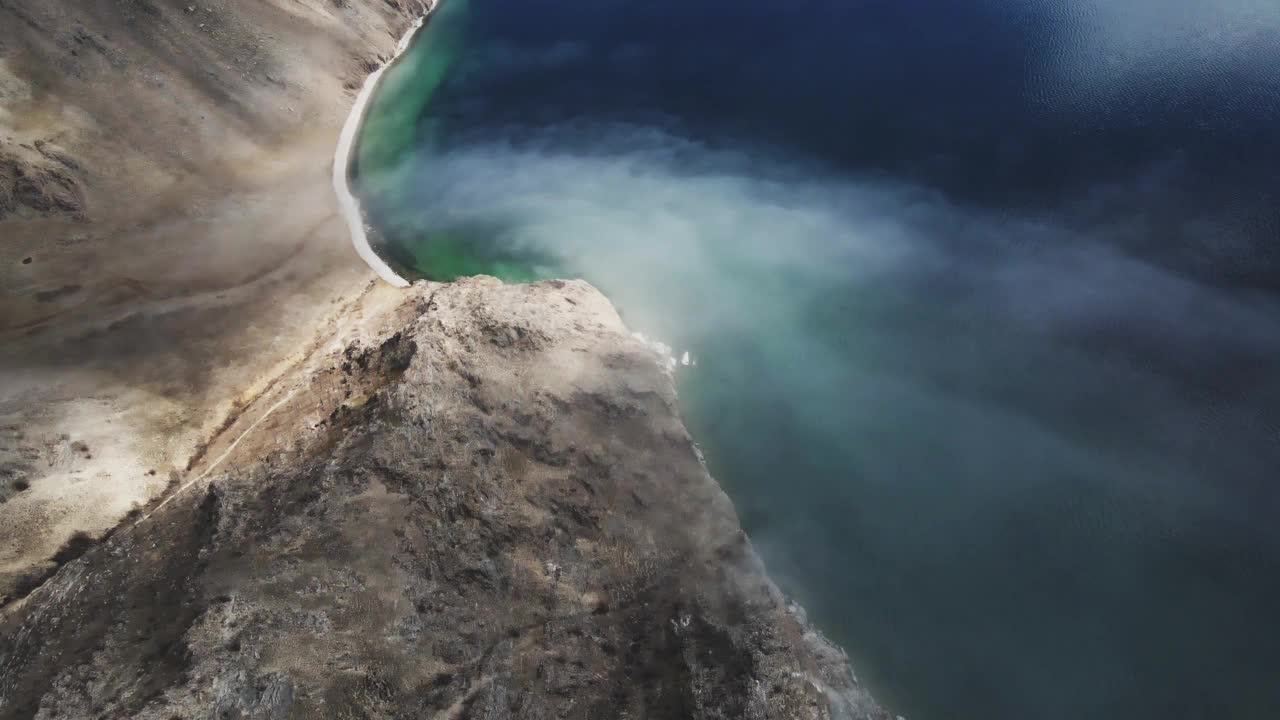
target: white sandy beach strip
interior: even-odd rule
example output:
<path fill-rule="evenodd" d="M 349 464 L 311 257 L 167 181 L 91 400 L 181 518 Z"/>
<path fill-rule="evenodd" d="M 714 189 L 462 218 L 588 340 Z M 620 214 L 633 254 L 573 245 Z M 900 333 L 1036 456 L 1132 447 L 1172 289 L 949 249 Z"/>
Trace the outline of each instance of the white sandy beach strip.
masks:
<path fill-rule="evenodd" d="M 343 128 L 335 154 L 333 169 L 333 185 L 339 204 L 339 209 L 349 228 L 353 244 L 359 255 L 375 272 L 380 278 L 396 287 L 407 287 L 410 283 L 393 270 L 373 249 L 369 242 L 365 221 L 358 201 L 350 189 L 350 166 L 352 149 L 363 125 L 368 102 L 372 96 L 384 71 L 409 47 L 415 35 L 423 26 L 427 16 L 439 5 L 437 0 L 429 5 L 426 12 L 400 40 L 391 59 L 367 77 Z"/>

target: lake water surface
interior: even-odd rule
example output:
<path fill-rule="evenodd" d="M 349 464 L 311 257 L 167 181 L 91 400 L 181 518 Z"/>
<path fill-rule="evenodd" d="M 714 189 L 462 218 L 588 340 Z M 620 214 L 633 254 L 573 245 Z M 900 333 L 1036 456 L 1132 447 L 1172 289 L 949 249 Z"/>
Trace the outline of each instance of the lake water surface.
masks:
<path fill-rule="evenodd" d="M 436 280 L 483 272 L 513 279 L 585 276 L 613 299 L 630 325 L 697 359 L 678 373 L 684 414 L 775 577 L 851 655 L 861 677 L 890 709 L 913 720 L 1280 719 L 1280 110 L 1280 4 L 1262 0 L 800 0 L 796 2 L 636 0 L 447 0 L 378 90 L 358 148 L 356 189 L 389 257 Z"/>

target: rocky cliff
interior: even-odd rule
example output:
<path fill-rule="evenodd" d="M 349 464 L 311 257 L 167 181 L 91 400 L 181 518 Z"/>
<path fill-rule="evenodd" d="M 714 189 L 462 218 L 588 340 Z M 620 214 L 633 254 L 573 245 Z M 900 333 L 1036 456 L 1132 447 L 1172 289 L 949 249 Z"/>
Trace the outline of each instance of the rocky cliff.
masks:
<path fill-rule="evenodd" d="M 682 424 L 666 363 L 627 332 L 606 299 L 581 281 L 509 286 L 479 278 L 449 285 L 419 285 L 405 292 L 374 286 L 330 329 L 331 338 L 234 419 L 182 487 L 72 562 L 8 612 L 0 629 L 0 717 L 101 718 L 455 717 L 460 718 L 884 718 L 859 689 L 842 655 L 809 630 L 766 577 L 733 513 Z"/>
<path fill-rule="evenodd" d="M 813 632 L 770 582 L 682 424 L 666 364 L 629 335 L 605 298 L 581 282 L 508 286 L 486 279 L 397 290 L 374 282 L 349 246 L 327 182 L 334 142 L 360 80 L 387 55 L 422 5 L 401 0 L 0 0 L 0 718 L 884 718 L 853 678 L 843 654 Z"/>

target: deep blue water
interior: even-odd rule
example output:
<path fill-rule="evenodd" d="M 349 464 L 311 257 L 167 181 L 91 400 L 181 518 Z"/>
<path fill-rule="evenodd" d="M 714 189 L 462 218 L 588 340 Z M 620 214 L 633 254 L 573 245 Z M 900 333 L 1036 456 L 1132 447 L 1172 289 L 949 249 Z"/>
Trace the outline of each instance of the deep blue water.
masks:
<path fill-rule="evenodd" d="M 1280 718 L 1280 66 L 1280 4 L 1250 0 L 997 0 L 703 1 L 448 0 L 384 85 L 362 149 L 360 188 L 391 254 L 433 278 L 482 271 L 508 276 L 583 275 L 608 293 L 633 327 L 690 352 L 699 362 L 678 372 L 685 414 L 774 575 L 850 653 L 861 676 L 890 708 L 912 720 Z"/>

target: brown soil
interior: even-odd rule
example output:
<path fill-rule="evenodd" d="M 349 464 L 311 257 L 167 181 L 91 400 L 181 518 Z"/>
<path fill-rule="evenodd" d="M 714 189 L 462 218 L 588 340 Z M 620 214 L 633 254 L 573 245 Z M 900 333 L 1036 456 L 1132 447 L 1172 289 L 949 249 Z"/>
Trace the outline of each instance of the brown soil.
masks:
<path fill-rule="evenodd" d="M 371 277 L 350 247 L 328 180 L 332 153 L 356 88 L 422 10 L 421 2 L 282 0 L 0 0 L 0 424 L 22 432 L 0 434 L 0 603 L 54 568 L 53 557 L 77 531 L 100 537 L 135 508 L 144 508 L 165 490 L 170 470 L 182 474 L 196 451 L 236 409 L 269 384 L 315 336 L 325 319 L 362 290 Z M 94 452 L 76 452 L 73 442 L 86 442 Z"/>

